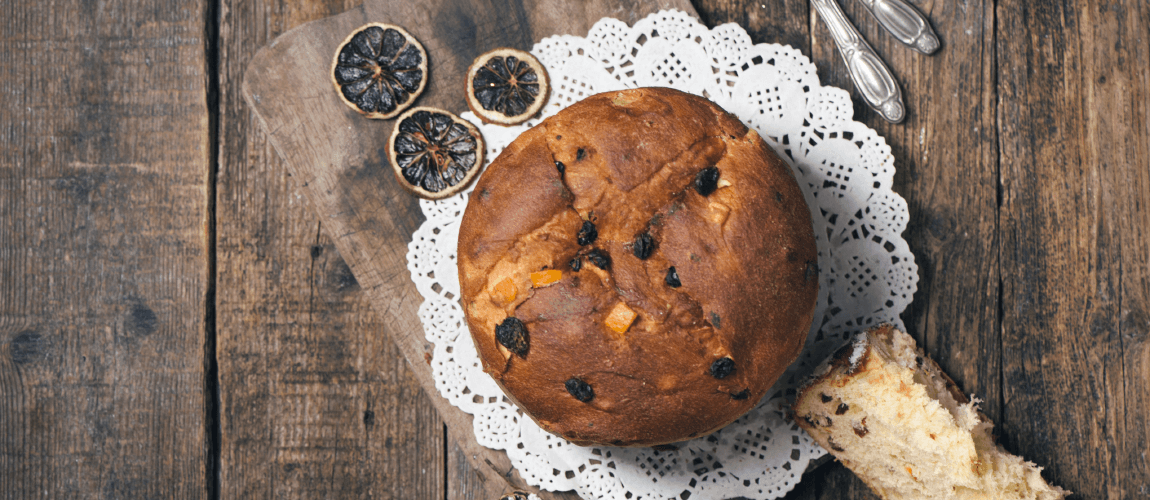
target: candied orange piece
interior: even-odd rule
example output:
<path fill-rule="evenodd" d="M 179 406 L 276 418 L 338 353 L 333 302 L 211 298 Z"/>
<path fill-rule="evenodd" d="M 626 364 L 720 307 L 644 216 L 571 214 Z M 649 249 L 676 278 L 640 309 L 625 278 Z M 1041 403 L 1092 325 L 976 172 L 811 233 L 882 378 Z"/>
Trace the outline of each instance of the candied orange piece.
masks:
<path fill-rule="evenodd" d="M 498 299 L 502 299 L 502 304 L 509 304 L 514 301 L 517 295 L 517 288 L 513 280 L 509 276 L 494 286 L 495 297 Z"/>
<path fill-rule="evenodd" d="M 538 288 L 548 286 L 558 281 L 562 278 L 562 270 L 545 270 L 543 271 L 534 272 L 530 274 L 530 279 L 533 287 Z"/>
<path fill-rule="evenodd" d="M 613 331 L 621 334 L 626 332 L 632 324 L 637 316 L 637 313 L 629 307 L 623 302 L 618 302 L 608 315 L 604 321 L 605 325 Z"/>

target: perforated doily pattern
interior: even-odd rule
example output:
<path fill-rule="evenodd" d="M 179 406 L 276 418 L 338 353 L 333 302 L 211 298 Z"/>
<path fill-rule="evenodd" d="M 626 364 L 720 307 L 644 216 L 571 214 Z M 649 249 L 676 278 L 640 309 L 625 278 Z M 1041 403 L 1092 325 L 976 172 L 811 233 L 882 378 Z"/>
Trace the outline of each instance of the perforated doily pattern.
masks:
<path fill-rule="evenodd" d="M 886 321 L 902 327 L 899 314 L 908 306 L 917 284 L 917 267 L 902 235 L 908 216 L 905 200 L 890 190 L 894 169 L 889 145 L 871 129 L 852 120 L 853 107 L 845 90 L 820 86 L 813 63 L 788 45 L 752 44 L 743 28 L 730 24 L 708 29 L 682 11 L 662 11 L 630 26 L 607 17 L 595 24 L 586 37 L 556 36 L 536 44 L 532 52 L 546 65 L 553 82 L 552 94 L 540 117 L 515 127 L 480 125 L 492 159 L 521 132 L 584 97 L 605 91 L 646 86 L 668 86 L 708 97 L 756 129 L 791 166 L 810 206 L 819 250 L 820 294 L 813 325 L 803 354 L 753 411 L 713 435 L 681 443 L 673 450 L 578 447 L 545 432 L 507 400 L 492 379 L 483 372 L 460 307 L 456 257 L 458 229 L 469 193 L 443 200 L 420 202 L 427 221 L 415 232 L 407 255 L 412 278 L 425 300 L 418 311 L 428 339 L 435 345 L 432 361 L 437 390 L 454 405 L 474 416 L 474 432 L 481 445 L 506 451 L 515 467 L 530 484 L 549 490 L 576 490 L 583 498 L 618 499 L 692 498 L 778 498 L 794 487 L 809 462 L 825 453 L 786 417 L 786 407 L 800 381 L 822 360 L 861 330 Z M 471 113 L 464 113 L 464 118 L 479 123 Z"/>

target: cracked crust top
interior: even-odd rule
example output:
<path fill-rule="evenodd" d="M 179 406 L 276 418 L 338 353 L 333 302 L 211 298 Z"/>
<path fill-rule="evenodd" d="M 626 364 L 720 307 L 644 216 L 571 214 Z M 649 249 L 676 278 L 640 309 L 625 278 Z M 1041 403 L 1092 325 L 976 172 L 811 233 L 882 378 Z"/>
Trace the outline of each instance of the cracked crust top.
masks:
<path fill-rule="evenodd" d="M 816 247 L 808 208 L 788 166 L 750 129 L 708 100 L 671 89 L 643 88 L 595 95 L 575 104 L 522 134 L 487 168 L 471 196 L 460 230 L 458 260 L 465 315 L 485 369 L 514 401 L 543 428 L 579 444 L 646 446 L 685 440 L 717 430 L 752 408 L 799 352 L 811 323 L 817 292 Z"/>

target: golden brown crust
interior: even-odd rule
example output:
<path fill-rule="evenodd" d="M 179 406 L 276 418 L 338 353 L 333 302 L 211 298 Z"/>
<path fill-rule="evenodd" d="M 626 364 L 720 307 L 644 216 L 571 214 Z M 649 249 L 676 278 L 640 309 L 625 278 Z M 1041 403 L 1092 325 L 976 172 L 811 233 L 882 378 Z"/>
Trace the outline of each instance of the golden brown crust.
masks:
<path fill-rule="evenodd" d="M 754 406 L 799 352 L 811 322 L 817 290 L 816 249 L 808 208 L 788 166 L 751 130 L 709 101 L 674 90 L 649 88 L 601 94 L 584 99 L 523 134 L 492 163 L 473 191 L 460 231 L 459 270 L 467 320 L 486 370 L 542 428 L 581 444 L 656 445 L 703 435 L 726 425 Z M 494 327 L 510 315 L 521 319 L 529 333 L 530 346 L 525 356 L 514 355 L 496 341 Z M 639 315 L 623 334 L 604 326 L 605 317 L 620 300 Z M 719 188 L 705 197 L 693 188 L 696 174 L 713 165 L 721 172 Z M 606 252 L 612 261 L 608 272 L 583 259 L 579 272 L 568 264 L 593 248 Z M 563 270 L 560 282 L 533 290 L 527 274 L 546 268 Z M 573 376 L 589 384 L 595 392 L 591 401 L 580 402 L 563 387 Z M 649 233 L 656 246 L 647 260 L 634 256 L 632 243 L 640 233 Z M 599 238 L 591 245 L 580 246 L 575 236 L 586 219 L 595 223 Z M 721 380 L 711 375 L 711 364 L 725 356 L 734 360 L 735 371 Z M 513 301 L 493 290 L 508 278 L 517 286 Z M 674 265 L 682 286 L 674 288 L 665 284 L 666 270 Z"/>

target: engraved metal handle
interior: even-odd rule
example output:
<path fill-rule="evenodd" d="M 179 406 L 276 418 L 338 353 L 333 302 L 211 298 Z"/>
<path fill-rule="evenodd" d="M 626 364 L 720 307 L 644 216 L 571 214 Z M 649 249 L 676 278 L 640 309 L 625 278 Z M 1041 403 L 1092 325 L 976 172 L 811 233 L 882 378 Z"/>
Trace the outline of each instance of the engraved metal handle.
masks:
<path fill-rule="evenodd" d="M 867 103 L 885 119 L 893 123 L 900 123 L 905 118 L 905 109 L 899 87 L 890 71 L 850 22 L 835 0 L 810 0 L 827 26 L 856 86 L 862 94 Z"/>
<path fill-rule="evenodd" d="M 940 46 L 939 40 L 926 18 L 911 5 L 903 0 L 860 0 L 885 29 L 897 39 L 917 51 L 929 55 L 936 51 Z"/>

